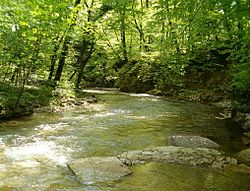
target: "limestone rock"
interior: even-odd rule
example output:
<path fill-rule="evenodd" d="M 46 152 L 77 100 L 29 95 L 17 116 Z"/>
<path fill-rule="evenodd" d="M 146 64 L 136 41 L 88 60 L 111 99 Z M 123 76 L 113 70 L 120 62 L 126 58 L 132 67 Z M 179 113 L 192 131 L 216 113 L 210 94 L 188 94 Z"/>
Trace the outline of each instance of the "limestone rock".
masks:
<path fill-rule="evenodd" d="M 129 168 L 125 165 L 116 157 L 89 157 L 91 158 L 80 159 L 72 161 L 73 162 L 68 163 L 68 167 L 71 172 L 71 174 L 75 176 L 78 180 L 79 181 L 85 184 L 92 184 L 92 183 L 108 181 L 117 180 L 132 173 Z"/>
<path fill-rule="evenodd" d="M 139 164 L 147 162 L 162 162 L 178 164 L 184 165 L 195 166 L 205 167 L 218 168 L 223 168 L 229 164 L 234 164 L 238 162 L 234 159 L 229 158 L 231 157 L 224 157 L 219 151 L 211 149 L 201 148 L 189 148 L 169 146 L 163 147 L 156 147 L 154 148 L 135 151 L 129 151 L 121 154 L 118 157 L 123 163 L 128 165 Z"/>
<path fill-rule="evenodd" d="M 213 141 L 203 137 L 198 136 L 180 135 L 176 135 L 169 137 L 169 145 L 172 146 L 182 147 L 193 148 L 211 148 L 215 149 L 219 147 L 219 145 Z"/>
<path fill-rule="evenodd" d="M 246 164 L 246 165 L 250 166 L 250 149 L 246 149 L 241 151 L 237 154 L 237 157 L 240 163 Z"/>

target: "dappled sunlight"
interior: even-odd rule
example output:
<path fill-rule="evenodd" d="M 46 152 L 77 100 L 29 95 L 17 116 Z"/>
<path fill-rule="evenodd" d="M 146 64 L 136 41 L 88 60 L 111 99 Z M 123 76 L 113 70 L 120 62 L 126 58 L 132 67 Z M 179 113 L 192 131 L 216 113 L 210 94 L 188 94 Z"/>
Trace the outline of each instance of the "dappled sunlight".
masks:
<path fill-rule="evenodd" d="M 249 163 L 250 127 L 250 5 L 249 0 L 197 0 L 42 0 L 0 0 L 0 191 L 141 191 L 201 191 L 249 191 L 250 169 L 239 166 Z M 214 155 L 203 161 L 197 157 L 202 151 L 194 149 L 193 155 L 200 163 L 179 153 L 170 160 L 165 160 L 170 154 L 155 152 L 157 148 L 171 146 L 177 149 L 205 145 L 200 143 L 198 137 L 205 138 L 218 144 L 218 151 L 225 159 L 217 161 Z M 109 157 L 119 160 L 117 166 L 107 163 L 115 169 L 109 173 L 114 176 L 117 167 L 123 166 L 130 169 L 128 174 L 117 174 L 115 179 L 109 180 L 100 158 L 105 160 Z M 129 154 L 131 150 L 139 152 L 136 163 L 148 163 L 135 166 L 133 160 L 121 161 L 121 153 Z M 83 165 L 88 166 L 94 157 L 98 158 L 92 166 L 100 166 L 101 170 L 89 168 L 90 176 Z M 227 174 L 224 164 L 235 165 L 236 170 Z M 178 165 L 169 165 L 165 163 L 176 163 L 179 159 L 189 162 Z M 72 163 L 82 161 L 73 168 Z M 105 171 L 99 182 L 98 176 Z M 201 162 L 204 169 L 199 169 Z M 150 152 L 146 148 L 153 148 Z M 217 167 L 224 168 L 217 171 Z M 185 166 L 190 164 L 193 168 Z"/>
<path fill-rule="evenodd" d="M 116 93 L 115 92 L 117 93 L 117 90 L 111 90 L 113 91 L 105 90 L 91 89 L 86 89 L 81 91 L 84 91 L 82 92 L 89 93 L 101 94 L 105 94 L 110 93 L 108 94 L 112 93 Z"/>
<path fill-rule="evenodd" d="M 114 115 L 120 116 L 120 117 L 125 115 L 125 116 L 130 114 L 131 112 L 129 110 L 115 109 L 113 110 L 110 111 L 112 112 L 103 112 L 95 114 L 91 117 L 92 119 L 92 117 L 95 118 L 101 118 L 105 117 L 116 116 Z"/>
<path fill-rule="evenodd" d="M 145 97 L 156 98 L 160 98 L 160 97 L 149 94 L 143 93 L 139 93 L 137 94 L 133 93 L 128 95 L 131 95 L 129 96 L 138 97 Z"/>
<path fill-rule="evenodd" d="M 35 128 L 35 130 L 44 131 L 54 131 L 58 130 L 63 129 L 66 127 L 68 127 L 68 123 L 58 123 L 56 124 L 45 124 L 39 125 L 39 126 Z"/>

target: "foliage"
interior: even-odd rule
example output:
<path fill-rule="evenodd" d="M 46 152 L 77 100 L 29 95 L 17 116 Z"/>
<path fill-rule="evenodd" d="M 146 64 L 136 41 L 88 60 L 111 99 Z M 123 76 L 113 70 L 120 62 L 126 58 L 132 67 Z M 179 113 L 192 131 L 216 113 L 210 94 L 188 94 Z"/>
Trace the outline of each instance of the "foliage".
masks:
<path fill-rule="evenodd" d="M 130 92 L 138 92 L 136 93 L 146 92 L 154 88 L 154 75 L 153 77 L 154 72 L 154 68 L 151 64 L 146 62 L 142 60 L 138 61 L 132 61 L 123 66 L 121 70 L 119 72 L 119 80 L 117 84 L 121 91 Z"/>
<path fill-rule="evenodd" d="M 9 99 L 1 98 L 1 102 L 4 107 L 15 108 L 25 99 L 36 101 L 31 95 L 27 95 L 29 85 L 40 89 L 46 85 L 56 89 L 60 95 L 68 94 L 73 95 L 73 91 L 88 86 L 118 87 L 125 91 L 142 92 L 152 90 L 158 91 L 168 95 L 175 95 L 184 91 L 182 89 L 193 89 L 205 88 L 211 91 L 219 90 L 225 93 L 232 93 L 239 100 L 245 100 L 249 99 L 250 80 L 249 76 L 250 60 L 250 31 L 250 3 L 245 0 L 192 0 L 188 1 L 180 0 L 113 0 L 34 0 L 30 1 L 20 0 L 2 0 L 0 10 L 0 81 L 3 87 L 9 87 L 1 90 Z M 56 97 L 49 88 L 44 93 Z M 65 89 L 70 89 L 70 92 L 60 92 L 60 88 Z"/>

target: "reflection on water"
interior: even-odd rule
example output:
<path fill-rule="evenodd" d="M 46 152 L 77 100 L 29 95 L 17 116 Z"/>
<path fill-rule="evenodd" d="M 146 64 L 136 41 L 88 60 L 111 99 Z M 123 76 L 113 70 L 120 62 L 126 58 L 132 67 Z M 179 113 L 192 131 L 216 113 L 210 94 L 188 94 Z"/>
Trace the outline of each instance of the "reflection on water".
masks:
<path fill-rule="evenodd" d="M 95 90 L 96 97 L 106 100 L 95 105 L 88 111 L 68 111 L 62 114 L 56 114 L 42 113 L 26 118 L 1 124 L 0 131 L 0 190 L 66 190 L 70 191 L 81 190 L 105 190 L 109 191 L 116 190 L 139 190 L 148 191 L 155 190 L 159 191 L 164 190 L 174 191 L 191 190 L 243 190 L 248 190 L 250 177 L 244 174 L 232 172 L 213 171 L 208 169 L 193 168 L 175 165 L 152 163 L 141 166 L 132 167 L 134 174 L 117 182 L 88 185 L 83 185 L 73 179 L 65 170 L 65 164 L 71 160 L 94 156 L 114 156 L 128 150 L 136 150 L 151 147 L 168 145 L 167 137 L 173 134 L 188 134 L 204 136 L 213 140 L 220 144 L 223 152 L 232 155 L 242 147 L 233 123 L 229 121 L 216 119 L 218 112 L 216 108 L 193 103 L 167 101 L 161 98 L 145 94 L 120 94 L 113 92 L 108 94 L 104 91 Z"/>
<path fill-rule="evenodd" d="M 112 190 L 135 190 L 142 191 L 146 190 L 169 191 L 195 191 L 193 190 L 222 191 L 249 190 L 249 184 L 242 184 L 242 179 L 244 179 L 244 174 L 228 174 L 218 171 L 213 171 L 205 169 L 195 168 L 184 166 L 170 164 L 148 163 L 141 168 L 140 166 L 133 166 L 133 176 L 125 178 L 123 181 L 116 185 L 115 184 L 116 188 Z"/>

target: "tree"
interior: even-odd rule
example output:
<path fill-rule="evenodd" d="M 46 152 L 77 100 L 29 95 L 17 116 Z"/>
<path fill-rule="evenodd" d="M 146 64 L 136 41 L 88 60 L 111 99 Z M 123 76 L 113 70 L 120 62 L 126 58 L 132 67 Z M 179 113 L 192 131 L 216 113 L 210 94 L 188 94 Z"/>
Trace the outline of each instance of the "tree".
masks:
<path fill-rule="evenodd" d="M 74 6 L 72 14 L 70 15 L 68 27 L 67 31 L 68 35 L 67 33 L 64 38 L 64 42 L 62 46 L 62 51 L 59 60 L 57 70 L 54 79 L 55 82 L 61 81 L 60 80 L 63 70 L 65 63 L 66 58 L 68 54 L 69 44 L 71 40 L 71 36 L 70 38 L 71 33 L 76 25 L 76 21 L 78 17 L 79 10 L 81 9 L 81 4 L 80 6 L 81 0 L 76 0 L 74 4 Z"/>
<path fill-rule="evenodd" d="M 188 88 L 190 83 L 196 83 L 208 87 L 209 82 L 213 75 L 222 76 L 230 71 L 231 75 L 226 82 L 232 91 L 240 91 L 244 95 L 248 95 L 249 83 L 248 75 L 249 61 L 249 2 L 244 0 L 214 0 L 210 1 L 200 0 L 196 1 L 172 0 L 126 0 L 122 1 L 116 0 L 53 0 L 29 1 L 19 0 L 19 4 L 13 0 L 3 1 L 0 11 L 0 43 L 0 50 L 1 54 L 0 63 L 1 85 L 13 86 L 19 89 L 20 95 L 14 98 L 18 104 L 26 85 L 32 81 L 46 80 L 53 81 L 54 85 L 67 79 L 74 82 L 76 89 L 80 88 L 83 81 L 90 82 L 95 77 L 94 81 L 103 84 L 111 84 L 107 81 L 111 79 L 113 86 L 124 83 L 116 83 L 119 79 L 127 80 L 123 76 L 134 75 L 133 79 L 143 83 L 147 81 L 151 88 L 159 88 L 163 91 L 169 91 L 173 89 Z M 129 85 L 134 85 L 128 81 Z"/>

